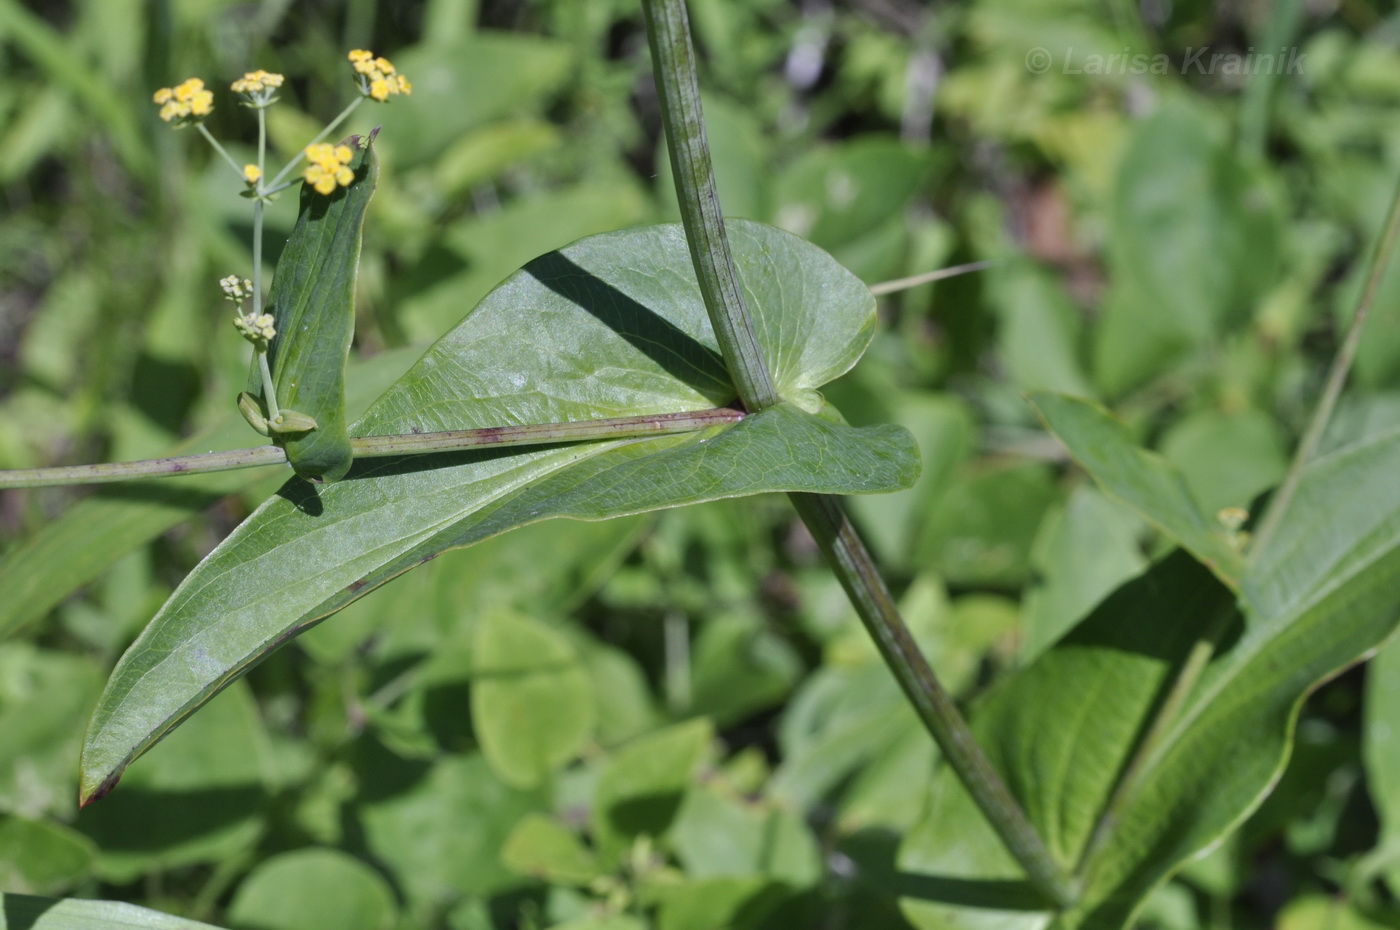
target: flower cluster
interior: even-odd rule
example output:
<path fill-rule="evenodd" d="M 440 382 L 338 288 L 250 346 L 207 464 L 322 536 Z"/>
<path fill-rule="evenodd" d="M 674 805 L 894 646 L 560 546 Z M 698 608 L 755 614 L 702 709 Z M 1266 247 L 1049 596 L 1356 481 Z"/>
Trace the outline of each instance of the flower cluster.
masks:
<path fill-rule="evenodd" d="M 252 313 L 235 317 L 234 324 L 243 337 L 257 346 L 265 346 L 275 337 L 276 332 L 272 315 L 265 313 L 256 316 Z"/>
<path fill-rule="evenodd" d="M 305 150 L 305 156 L 309 164 L 304 173 L 304 180 L 321 194 L 328 195 L 334 192 L 338 185 L 347 187 L 354 181 L 354 173 L 348 166 L 353 156 L 350 146 L 322 143 L 308 146 Z"/>
<path fill-rule="evenodd" d="M 381 57 L 376 58 L 369 50 L 356 49 L 349 52 L 348 57 L 357 75 L 362 93 L 380 102 L 386 102 L 390 95 L 409 95 L 412 91 L 412 84 L 402 75 L 398 74 L 393 64 L 385 58 Z"/>
<path fill-rule="evenodd" d="M 198 78 L 190 78 L 173 88 L 160 88 L 153 96 L 153 101 L 161 107 L 159 114 L 161 119 L 167 122 L 175 121 L 179 124 L 198 122 L 211 113 L 213 108 L 213 93 L 206 89 L 202 80 Z"/>
<path fill-rule="evenodd" d="M 249 163 L 244 166 L 242 173 L 246 184 L 250 187 L 256 187 L 258 182 L 263 176 L 263 171 L 255 164 Z"/>
<path fill-rule="evenodd" d="M 283 75 L 260 70 L 245 73 L 243 77 L 232 84 L 231 89 L 236 92 L 250 95 L 264 92 L 281 87 L 285 79 Z"/>
<path fill-rule="evenodd" d="M 235 275 L 229 275 L 219 280 L 219 284 L 225 295 L 226 299 L 232 301 L 237 305 L 241 305 L 243 301 L 251 297 L 253 290 L 253 286 L 251 280 L 245 278 L 241 279 Z"/>
<path fill-rule="evenodd" d="M 281 87 L 285 79 L 283 75 L 260 70 L 245 73 L 243 77 L 232 83 L 231 89 L 237 93 L 243 94 L 247 99 L 247 107 L 262 108 L 274 103 L 276 90 Z"/>
<path fill-rule="evenodd" d="M 260 351 L 266 351 L 267 345 L 276 335 L 274 319 L 270 314 L 242 313 L 243 302 L 253 296 L 254 290 L 251 280 L 233 275 L 229 275 L 219 280 L 219 284 L 227 299 L 234 303 L 237 311 L 234 321 L 235 327 L 245 339 L 252 343 Z"/>

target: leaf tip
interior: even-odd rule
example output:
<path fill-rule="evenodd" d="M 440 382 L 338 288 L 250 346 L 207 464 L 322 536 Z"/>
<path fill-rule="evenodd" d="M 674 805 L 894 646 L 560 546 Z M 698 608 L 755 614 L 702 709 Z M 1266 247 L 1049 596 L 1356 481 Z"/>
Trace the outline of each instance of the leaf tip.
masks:
<path fill-rule="evenodd" d="M 80 791 L 79 802 L 79 808 L 83 809 L 95 802 L 103 800 L 115 789 L 122 776 L 122 771 L 117 771 L 110 774 L 90 792 Z"/>

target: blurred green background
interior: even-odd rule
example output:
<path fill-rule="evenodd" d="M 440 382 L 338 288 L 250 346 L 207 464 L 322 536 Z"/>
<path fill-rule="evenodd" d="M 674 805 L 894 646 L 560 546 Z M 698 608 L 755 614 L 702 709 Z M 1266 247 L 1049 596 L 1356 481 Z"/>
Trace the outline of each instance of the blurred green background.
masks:
<path fill-rule="evenodd" d="M 95 695 L 117 656 L 183 575 L 275 485 L 275 477 L 164 503 L 170 528 L 124 525 L 136 492 L 0 491 L 0 739 L 0 890 L 117 898 L 236 928 L 903 927 L 893 849 L 918 816 L 936 755 L 784 501 L 766 498 L 596 524 L 546 523 L 440 559 L 366 598 L 277 654 L 140 761 L 109 800 L 76 812 L 76 750 Z M 1400 17 L 1391 3 L 1127 0 L 690 0 L 711 142 L 725 213 L 772 222 L 813 240 L 870 283 L 971 260 L 996 259 L 993 269 L 881 298 L 882 330 L 862 364 L 827 393 L 854 423 L 901 422 L 919 438 L 925 473 L 912 491 L 850 502 L 935 667 L 966 702 L 1050 643 L 1162 549 L 1147 527 L 1072 469 L 1019 395 L 1040 387 L 1102 399 L 1180 469 L 1207 510 L 1249 505 L 1280 478 L 1359 290 L 1362 264 L 1400 169 Z M 237 181 L 197 135 L 159 122 L 150 92 L 198 75 L 217 92 L 211 131 L 249 161 L 256 125 L 225 88 L 255 67 L 288 75 L 269 127 L 274 152 L 293 153 L 352 97 L 346 50 L 373 48 L 414 82 L 413 96 L 359 109 L 345 133 L 379 126 L 383 172 L 364 235 L 355 355 L 361 394 L 390 377 L 526 260 L 588 234 L 677 217 L 638 8 L 634 0 L 56 0 L 0 0 L 0 468 L 152 457 L 220 428 L 245 445 L 233 403 L 248 361 L 216 279 L 251 272 L 250 215 Z M 1143 920 L 1150 927 L 1400 926 L 1400 779 L 1387 757 L 1400 751 L 1400 658 L 1385 657 L 1324 687 L 1306 708 L 1291 766 L 1274 795 L 1230 841 L 1156 894 Z M 1400 424 L 1400 270 L 1383 287 L 1330 448 Z M 472 683 L 473 662 L 501 652 L 565 657 L 526 694 Z M 575 735 L 567 756 L 531 767 L 500 722 L 521 709 Z M 270 210 L 267 246 L 273 259 L 293 220 L 289 195 Z"/>

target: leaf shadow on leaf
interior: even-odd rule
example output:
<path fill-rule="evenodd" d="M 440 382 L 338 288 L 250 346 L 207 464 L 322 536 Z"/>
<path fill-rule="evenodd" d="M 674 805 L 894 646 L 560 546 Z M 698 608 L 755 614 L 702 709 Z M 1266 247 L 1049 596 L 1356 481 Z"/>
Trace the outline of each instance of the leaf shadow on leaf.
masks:
<path fill-rule="evenodd" d="M 525 453 L 545 452 L 572 444 L 570 443 L 543 443 L 527 446 L 483 446 L 478 448 L 404 456 L 381 456 L 357 459 L 345 476 L 340 480 L 349 481 L 388 477 L 431 471 L 507 457 Z"/>
<path fill-rule="evenodd" d="M 663 792 L 628 798 L 615 804 L 607 813 L 608 820 L 620 833 L 634 835 L 659 833 L 674 820 L 684 797 L 683 792 Z"/>
<path fill-rule="evenodd" d="M 575 263 L 561 252 L 551 252 L 529 263 L 522 270 L 543 285 L 589 313 L 659 365 L 675 378 L 707 396 L 718 396 L 725 400 L 732 398 L 734 393 L 722 356 L 649 308 Z"/>
<path fill-rule="evenodd" d="M 972 879 L 920 874 L 901 871 L 892 876 L 886 887 L 901 897 L 935 901 L 945 905 L 991 908 L 1003 911 L 1045 911 L 1047 900 L 1028 880 Z"/>
<path fill-rule="evenodd" d="M 321 516 L 324 512 L 324 506 L 317 492 L 315 484 L 299 476 L 295 476 L 287 481 L 276 493 L 294 506 L 298 510 L 310 516 Z"/>
<path fill-rule="evenodd" d="M 1045 911 L 1048 901 L 1027 879 L 982 879 L 912 872 L 898 868 L 896 859 L 902 836 L 893 830 L 881 827 L 865 827 L 842 839 L 842 851 L 854 859 L 862 876 L 883 893 L 898 897 L 935 901 L 940 903 L 1014 911 Z"/>
<path fill-rule="evenodd" d="M 59 900 L 11 893 L 5 893 L 0 898 L 0 916 L 3 916 L 5 930 L 31 930 L 49 909 L 58 904 Z"/>
<path fill-rule="evenodd" d="M 1154 779 L 1165 738 L 1157 727 L 1162 713 L 1179 714 L 1176 686 L 1199 644 L 1211 644 L 1215 662 L 1225 661 L 1244 640 L 1244 622 L 1231 591 L 1187 552 L 1179 548 L 1115 591 L 1049 650 L 987 697 L 974 716 L 973 728 L 1012 791 L 1061 863 L 1077 864 L 1086 894 L 1078 910 L 1060 916 L 1065 927 L 1120 926 L 1142 894 L 1179 862 L 1160 851 L 1179 848 L 1196 823 L 1175 809 L 1146 823 L 1139 812 L 1160 787 Z M 929 810 L 901 848 L 899 866 L 935 881 L 1013 881 L 1023 874 L 979 815 L 966 793 L 945 770 L 937 777 Z M 988 895 L 980 902 L 950 897 L 962 889 L 926 882 L 922 892 L 910 895 L 916 926 L 1003 926 L 1005 903 Z M 945 849 L 947 835 L 960 837 L 960 849 Z M 1124 836 L 1133 836 L 1132 853 L 1123 853 Z M 1097 873 L 1107 864 L 1118 871 L 1104 878 Z M 1197 797 L 1211 788 L 1200 784 Z"/>

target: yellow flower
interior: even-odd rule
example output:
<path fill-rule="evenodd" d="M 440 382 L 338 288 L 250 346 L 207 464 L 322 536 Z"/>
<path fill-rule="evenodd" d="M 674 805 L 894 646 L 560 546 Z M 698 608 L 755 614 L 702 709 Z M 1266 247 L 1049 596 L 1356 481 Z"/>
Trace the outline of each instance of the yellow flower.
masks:
<path fill-rule="evenodd" d="M 285 80 L 283 75 L 260 70 L 249 72 L 230 86 L 233 91 L 250 95 L 272 90 L 281 87 Z"/>
<path fill-rule="evenodd" d="M 229 275 L 219 280 L 220 286 L 228 299 L 238 304 L 252 295 L 252 281 L 245 278 L 241 279 L 236 275 Z"/>
<path fill-rule="evenodd" d="M 408 95 L 412 93 L 412 84 L 403 76 L 398 74 L 393 64 L 387 58 L 375 57 L 371 51 L 358 49 L 350 52 L 348 56 L 356 75 L 362 93 L 380 102 L 386 102 L 389 97 L 395 95 Z"/>
<path fill-rule="evenodd" d="M 303 175 L 305 181 L 321 194 L 328 195 L 334 192 L 338 186 L 348 187 L 354 181 L 354 173 L 348 166 L 353 156 L 353 151 L 347 145 L 334 145 L 324 143 L 308 146 L 305 151 L 305 156 L 309 163 Z"/>
<path fill-rule="evenodd" d="M 159 114 L 162 120 L 182 124 L 200 121 L 212 111 L 213 93 L 205 88 L 203 80 L 197 78 L 190 78 L 173 88 L 160 88 L 153 96 L 153 101 L 161 107 Z"/>
<path fill-rule="evenodd" d="M 254 187 L 263 176 L 263 171 L 256 165 L 251 163 L 244 166 L 242 173 L 246 183 L 249 187 Z"/>
<path fill-rule="evenodd" d="M 276 91 L 284 82 L 284 75 L 258 70 L 246 73 L 243 77 L 232 83 L 231 89 L 245 96 L 247 101 L 245 105 L 257 109 L 265 108 L 276 100 Z"/>
<path fill-rule="evenodd" d="M 234 325 L 245 338 L 256 345 L 260 343 L 264 346 L 274 338 L 276 334 L 273 317 L 269 314 L 255 315 L 251 314 L 235 316 Z"/>

